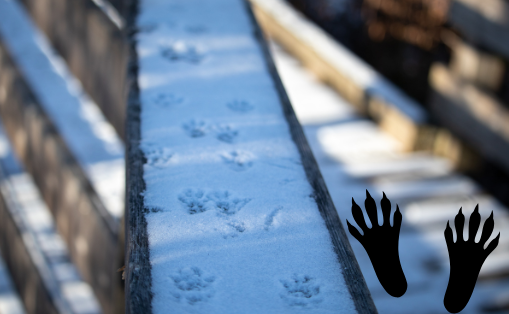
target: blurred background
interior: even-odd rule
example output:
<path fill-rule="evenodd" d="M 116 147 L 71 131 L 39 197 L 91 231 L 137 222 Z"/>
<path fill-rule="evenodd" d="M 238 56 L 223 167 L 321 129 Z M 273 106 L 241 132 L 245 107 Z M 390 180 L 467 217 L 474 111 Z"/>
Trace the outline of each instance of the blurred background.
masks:
<path fill-rule="evenodd" d="M 449 259 L 442 232 L 448 219 L 451 223 L 461 206 L 467 219 L 478 203 L 483 223 L 493 210 L 496 227 L 491 239 L 501 232 L 499 247 L 486 260 L 471 301 L 462 313 L 509 313 L 509 0 L 249 0 L 266 38 L 278 71 L 315 156 L 344 226 L 351 220 L 351 198 L 363 203 L 366 188 L 376 200 L 385 192 L 394 206 L 398 204 L 403 216 L 400 246 L 401 260 L 410 288 L 399 300 L 389 296 L 380 285 L 364 248 L 352 237 L 348 236 L 379 313 L 447 313 L 442 302 L 449 276 Z M 124 243 L 123 216 L 125 181 L 124 149 L 127 67 L 129 48 L 125 32 L 151 32 L 159 26 L 148 23 L 127 30 L 127 0 L 0 0 L 0 243 L 0 313 L 124 313 L 122 272 Z M 153 100 L 162 107 L 180 102 L 177 96 L 168 94 Z M 163 162 L 165 152 L 153 151 L 152 162 Z M 194 36 L 206 31 L 198 26 L 188 29 Z"/>

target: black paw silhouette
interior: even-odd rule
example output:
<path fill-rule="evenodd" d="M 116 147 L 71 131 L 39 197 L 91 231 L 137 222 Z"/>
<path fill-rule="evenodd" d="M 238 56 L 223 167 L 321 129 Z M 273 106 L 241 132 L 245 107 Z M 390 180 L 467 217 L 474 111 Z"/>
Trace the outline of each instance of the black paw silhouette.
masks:
<path fill-rule="evenodd" d="M 444 233 L 449 253 L 450 265 L 450 276 L 448 285 L 444 299 L 444 304 L 447 310 L 452 313 L 458 313 L 466 306 L 472 294 L 483 263 L 488 256 L 498 245 L 500 234 L 484 249 L 485 244 L 492 234 L 494 226 L 493 212 L 487 220 L 484 225 L 479 243 L 475 243 L 475 237 L 479 228 L 481 219 L 477 205 L 470 217 L 469 228 L 469 237 L 466 242 L 463 238 L 463 230 L 465 218 L 460 207 L 459 214 L 455 217 L 455 225 L 457 236 L 457 241 L 453 243 L 453 233 L 448 221 Z"/>
<path fill-rule="evenodd" d="M 400 263 L 398 246 L 399 240 L 399 235 L 402 218 L 398 205 L 394 214 L 394 219 L 393 226 L 390 225 L 391 204 L 384 193 L 381 201 L 381 205 L 383 216 L 383 225 L 379 227 L 378 223 L 376 203 L 367 190 L 366 191 L 365 209 L 372 224 L 371 230 L 366 225 L 362 211 L 352 198 L 352 213 L 355 220 L 358 225 L 363 231 L 364 235 L 362 236 L 357 229 L 347 221 L 349 231 L 364 247 L 373 265 L 376 274 L 381 284 L 389 295 L 396 297 L 400 297 L 407 291 L 407 283 Z"/>

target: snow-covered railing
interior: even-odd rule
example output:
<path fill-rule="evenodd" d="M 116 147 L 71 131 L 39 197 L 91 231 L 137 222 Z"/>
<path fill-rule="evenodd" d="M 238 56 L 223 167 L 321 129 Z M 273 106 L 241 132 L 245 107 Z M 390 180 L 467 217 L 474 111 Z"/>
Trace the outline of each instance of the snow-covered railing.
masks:
<path fill-rule="evenodd" d="M 4 126 L 0 125 L 0 245 L 3 257 L 25 306 L 27 313 L 44 313 L 95 314 L 101 313 L 100 307 L 89 285 L 83 282 L 70 259 L 69 253 L 62 238 L 58 234 L 49 210 L 44 204 L 30 175 L 25 172 L 14 154 L 3 130 Z"/>
<path fill-rule="evenodd" d="M 130 88 L 127 116 L 126 278 L 125 285 L 126 313 L 293 313 L 309 307 L 318 312 L 357 313 L 377 313 L 324 182 L 277 73 L 259 28 L 244 0 L 180 0 L 175 1 L 133 1 L 128 24 L 133 29 L 144 29 L 132 37 L 129 74 Z"/>
<path fill-rule="evenodd" d="M 18 0 L 23 3 L 40 29 L 45 33 L 52 45 L 66 61 L 71 71 L 80 81 L 86 91 L 98 105 L 107 119 L 114 127 L 120 136 L 124 138 L 125 110 L 126 99 L 124 82 L 127 58 L 128 46 L 124 39 L 122 17 L 107 0 L 82 0 L 78 1 L 68 0 L 45 2 L 37 0 Z M 121 8 L 125 0 L 118 0 L 113 2 Z"/>
<path fill-rule="evenodd" d="M 79 82 L 70 73 L 65 63 L 53 50 L 44 36 L 35 29 L 22 7 L 17 1 L 0 0 L 0 115 L 15 151 L 27 171 L 32 177 L 55 220 L 56 227 L 69 249 L 69 254 L 84 280 L 92 287 L 104 313 L 123 313 L 123 296 L 121 275 L 115 271 L 123 265 L 123 226 L 121 222 L 124 210 L 125 165 L 123 144 L 91 99 L 84 93 Z"/>

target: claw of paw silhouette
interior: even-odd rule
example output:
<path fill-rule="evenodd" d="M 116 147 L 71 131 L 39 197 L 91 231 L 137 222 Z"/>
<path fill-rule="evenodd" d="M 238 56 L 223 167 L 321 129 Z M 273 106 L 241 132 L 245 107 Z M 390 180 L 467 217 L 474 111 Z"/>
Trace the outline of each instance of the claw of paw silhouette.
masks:
<path fill-rule="evenodd" d="M 347 221 L 349 231 L 364 247 L 371 261 L 378 279 L 388 294 L 394 297 L 400 297 L 407 291 L 407 282 L 400 263 L 398 246 L 399 240 L 399 235 L 402 218 L 402 216 L 397 205 L 393 220 L 393 226 L 390 225 L 391 203 L 384 194 L 380 204 L 382 209 L 383 219 L 383 224 L 378 226 L 377 210 L 376 203 L 367 190 L 366 191 L 365 209 L 372 225 L 371 229 L 367 228 L 361 208 L 355 202 L 352 197 L 352 213 L 356 222 L 365 235 L 363 235 Z"/>
<path fill-rule="evenodd" d="M 459 212 L 455 218 L 455 225 L 457 236 L 457 241 L 453 243 L 453 233 L 448 221 L 444 233 L 449 253 L 450 265 L 450 274 L 449 281 L 444 300 L 444 304 L 447 310 L 452 313 L 458 313 L 466 306 L 473 292 L 478 275 L 485 260 L 488 256 L 498 245 L 500 234 L 484 249 L 485 244 L 492 234 L 494 226 L 493 211 L 484 224 L 480 241 L 476 244 L 475 239 L 480 223 L 481 217 L 478 211 L 478 204 L 470 217 L 469 228 L 469 237 L 466 242 L 463 238 L 463 230 L 465 218 L 460 207 Z"/>

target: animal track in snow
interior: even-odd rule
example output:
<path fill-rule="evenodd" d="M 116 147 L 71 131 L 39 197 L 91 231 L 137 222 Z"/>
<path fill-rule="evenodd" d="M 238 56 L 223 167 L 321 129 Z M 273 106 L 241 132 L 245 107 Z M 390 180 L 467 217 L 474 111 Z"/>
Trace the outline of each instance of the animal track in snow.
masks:
<path fill-rule="evenodd" d="M 164 108 L 169 108 L 173 106 L 181 104 L 184 102 L 184 98 L 176 95 L 172 93 L 160 93 L 155 97 L 153 98 L 153 102 L 158 106 Z"/>
<path fill-rule="evenodd" d="M 210 209 L 207 203 L 209 200 L 205 195 L 204 191 L 200 189 L 195 190 L 191 189 L 188 189 L 178 196 L 179 201 L 181 201 L 185 206 L 189 214 L 195 214 L 204 212 Z"/>
<path fill-rule="evenodd" d="M 173 155 L 168 148 L 151 148 L 145 154 L 145 155 L 147 159 L 147 164 L 153 167 L 159 168 L 163 168 L 169 165 L 170 160 Z"/>
<path fill-rule="evenodd" d="M 278 206 L 268 215 L 267 216 L 265 220 L 264 227 L 264 228 L 267 232 L 272 225 L 275 217 L 283 207 L 282 206 Z"/>
<path fill-rule="evenodd" d="M 222 232 L 223 236 L 224 239 L 233 238 L 237 237 L 240 233 L 243 233 L 246 229 L 246 227 L 244 223 L 240 221 L 234 220 L 229 220 L 229 218 L 227 223 L 225 224 L 229 227 L 227 227 L 228 230 Z"/>
<path fill-rule="evenodd" d="M 178 41 L 173 44 L 165 47 L 161 49 L 161 55 L 170 61 L 175 62 L 185 62 L 189 63 L 196 64 L 200 63 L 203 59 L 204 55 L 199 48 L 193 45 L 186 43 L 182 41 Z"/>
<path fill-rule="evenodd" d="M 238 131 L 229 125 L 220 125 L 216 127 L 216 131 L 217 133 L 216 138 L 221 141 L 228 143 L 233 143 L 234 139 L 238 136 Z"/>
<path fill-rule="evenodd" d="M 253 163 L 254 157 L 251 153 L 243 151 L 232 151 L 232 152 L 225 154 L 222 156 L 223 160 L 232 170 L 239 171 L 244 171 L 248 169 L 253 166 Z"/>
<path fill-rule="evenodd" d="M 323 300 L 319 296 L 320 290 L 320 286 L 315 283 L 315 279 L 308 275 L 304 275 L 294 274 L 290 280 L 279 280 L 283 285 L 285 289 L 285 292 L 281 293 L 280 297 L 284 300 L 291 306 L 297 306 L 304 307 L 315 304 L 319 303 Z"/>
<path fill-rule="evenodd" d="M 213 285 L 215 280 L 215 276 L 205 276 L 202 270 L 197 267 L 193 267 L 189 268 L 185 268 L 181 269 L 176 273 L 171 276 L 175 286 L 177 289 L 172 293 L 175 298 L 180 301 L 181 300 L 192 305 L 196 303 L 205 301 L 213 297 L 214 293 Z"/>
<path fill-rule="evenodd" d="M 243 100 L 235 100 L 233 101 L 228 103 L 227 106 L 230 110 L 240 113 L 246 113 L 254 109 L 254 106 L 248 102 Z"/>
<path fill-rule="evenodd" d="M 196 120 L 194 119 L 189 121 L 183 125 L 183 128 L 188 135 L 193 138 L 195 138 L 202 137 L 206 135 L 208 131 L 207 125 L 204 121 L 200 120 Z"/>
<path fill-rule="evenodd" d="M 227 191 L 220 192 L 214 192 L 210 194 L 206 197 L 214 203 L 213 207 L 217 210 L 219 214 L 224 215 L 230 216 L 235 214 L 243 208 L 251 199 L 247 199 L 233 198 L 231 197 L 231 193 Z"/>

